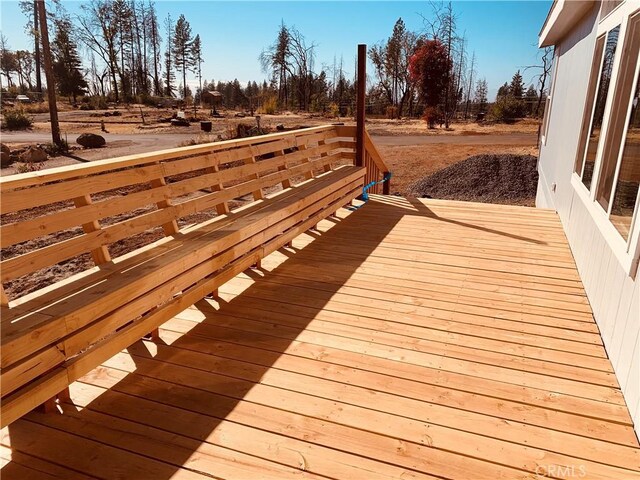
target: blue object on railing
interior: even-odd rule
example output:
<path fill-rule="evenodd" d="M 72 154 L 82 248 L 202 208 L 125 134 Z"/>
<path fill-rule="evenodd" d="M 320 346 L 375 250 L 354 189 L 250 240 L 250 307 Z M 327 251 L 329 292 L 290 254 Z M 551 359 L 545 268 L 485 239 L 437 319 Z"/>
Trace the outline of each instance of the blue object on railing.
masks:
<path fill-rule="evenodd" d="M 356 210 L 362 207 L 368 202 L 369 198 L 368 190 L 377 184 L 381 184 L 387 181 L 389 181 L 392 176 L 392 172 L 387 172 L 381 181 L 374 181 L 369 183 L 363 187 L 363 192 L 361 198 L 364 203 L 358 206 L 351 206 L 347 208 L 351 210 Z"/>

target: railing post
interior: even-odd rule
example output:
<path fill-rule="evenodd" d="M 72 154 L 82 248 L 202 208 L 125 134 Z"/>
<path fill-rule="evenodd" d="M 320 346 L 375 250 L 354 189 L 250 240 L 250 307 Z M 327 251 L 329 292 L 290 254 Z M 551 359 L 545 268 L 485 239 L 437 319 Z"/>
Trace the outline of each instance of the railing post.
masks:
<path fill-rule="evenodd" d="M 356 130 L 356 151 L 355 166 L 364 166 L 364 143 L 365 121 L 365 101 L 366 79 L 366 44 L 358 44 L 358 54 L 357 67 L 358 71 L 357 80 Z"/>
<path fill-rule="evenodd" d="M 391 181 L 390 177 L 387 181 L 382 184 L 383 186 L 383 195 L 390 195 L 390 185 Z M 389 174 L 389 172 L 383 172 L 384 177 L 385 176 Z"/>

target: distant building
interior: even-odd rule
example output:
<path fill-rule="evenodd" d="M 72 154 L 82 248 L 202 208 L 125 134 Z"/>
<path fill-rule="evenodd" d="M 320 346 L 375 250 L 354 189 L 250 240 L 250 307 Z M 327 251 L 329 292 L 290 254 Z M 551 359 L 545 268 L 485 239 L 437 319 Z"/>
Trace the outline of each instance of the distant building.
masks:
<path fill-rule="evenodd" d="M 543 122 L 538 170 L 540 174 L 536 205 L 555 209 L 559 214 L 605 346 L 635 425 L 636 433 L 640 433 L 640 285 L 638 270 L 640 254 L 640 202 L 638 193 L 640 182 L 640 61 L 640 3 L 636 0 L 592 2 L 588 1 L 555 0 L 540 34 L 540 46 L 555 46 L 552 82 Z"/>

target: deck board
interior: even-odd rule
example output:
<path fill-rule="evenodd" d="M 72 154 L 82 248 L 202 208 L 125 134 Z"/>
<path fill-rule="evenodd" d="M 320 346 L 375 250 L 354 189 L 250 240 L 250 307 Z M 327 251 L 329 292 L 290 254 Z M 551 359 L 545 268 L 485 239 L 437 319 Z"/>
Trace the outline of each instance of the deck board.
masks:
<path fill-rule="evenodd" d="M 72 404 L 61 404 L 62 414 L 31 413 L 1 432 L 2 478 L 227 478 L 394 479 L 399 478 L 530 479 L 546 472 L 553 478 L 567 478 L 567 472 L 585 473 L 586 478 L 640 478 L 640 449 L 626 405 L 601 341 L 558 218 L 554 212 L 521 207 L 373 196 L 369 204 L 353 213 L 345 210 L 262 261 L 262 269 L 245 272 L 220 288 L 218 298 L 201 301 L 163 325 L 159 343 L 141 341 L 118 354 L 71 386 Z"/>

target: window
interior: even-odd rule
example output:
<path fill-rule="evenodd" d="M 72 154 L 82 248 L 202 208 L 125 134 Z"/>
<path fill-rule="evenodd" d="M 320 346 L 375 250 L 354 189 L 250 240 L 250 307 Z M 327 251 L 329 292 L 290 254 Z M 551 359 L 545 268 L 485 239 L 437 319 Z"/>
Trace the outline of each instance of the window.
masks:
<path fill-rule="evenodd" d="M 548 136 L 548 129 L 552 98 L 556 83 L 556 76 L 558 68 L 557 64 L 558 64 L 559 55 L 556 46 L 553 52 L 550 80 L 551 78 L 551 85 L 546 96 L 543 117 L 542 123 L 540 129 L 541 134 L 540 138 L 543 145 L 546 145 L 546 141 Z"/>
<path fill-rule="evenodd" d="M 640 184 L 640 74 L 636 80 L 636 86 L 629 118 L 628 127 L 611 209 L 610 218 L 615 227 L 625 240 L 628 240 L 634 213 L 638 208 L 638 192 Z"/>
<path fill-rule="evenodd" d="M 571 183 L 591 214 L 614 254 L 629 274 L 635 277 L 640 257 L 640 10 L 637 3 L 623 2 L 598 24 L 593 62 L 591 69 L 574 171 Z"/>
<path fill-rule="evenodd" d="M 600 140 L 600 136 L 602 125 L 604 118 L 604 113 L 609 95 L 609 90 L 617 46 L 620 29 L 620 25 L 609 31 L 606 37 L 606 42 L 604 46 L 604 50 L 595 100 L 592 98 L 588 106 L 592 106 L 593 110 L 591 114 L 591 119 L 588 138 L 582 138 L 581 142 L 584 146 L 582 150 L 584 157 L 582 164 L 582 182 L 589 190 L 591 187 L 591 182 L 597 153 Z M 598 46 L 602 44 L 602 37 L 598 39 Z"/>
<path fill-rule="evenodd" d="M 637 131 L 638 126 L 633 124 L 636 113 L 632 106 L 634 102 L 632 97 L 636 66 L 638 61 L 640 46 L 640 14 L 635 14 L 629 21 L 625 38 L 622 57 L 612 103 L 610 123 L 603 151 L 597 190 L 596 199 L 605 211 L 609 212 L 614 182 L 624 134 L 626 126 L 631 132 L 632 138 L 634 129 Z M 623 150 L 623 157 L 627 156 L 633 149 L 632 145 L 627 148 L 626 144 Z M 628 130 L 625 143 L 630 142 Z"/>
<path fill-rule="evenodd" d="M 589 128 L 593 111 L 593 107 L 597 85 L 598 74 L 602 60 L 605 36 L 603 35 L 596 40 L 596 44 L 587 91 L 587 100 L 583 116 L 581 132 L 574 170 L 578 175 L 582 176 L 584 161 L 586 138 L 586 133 Z"/>

